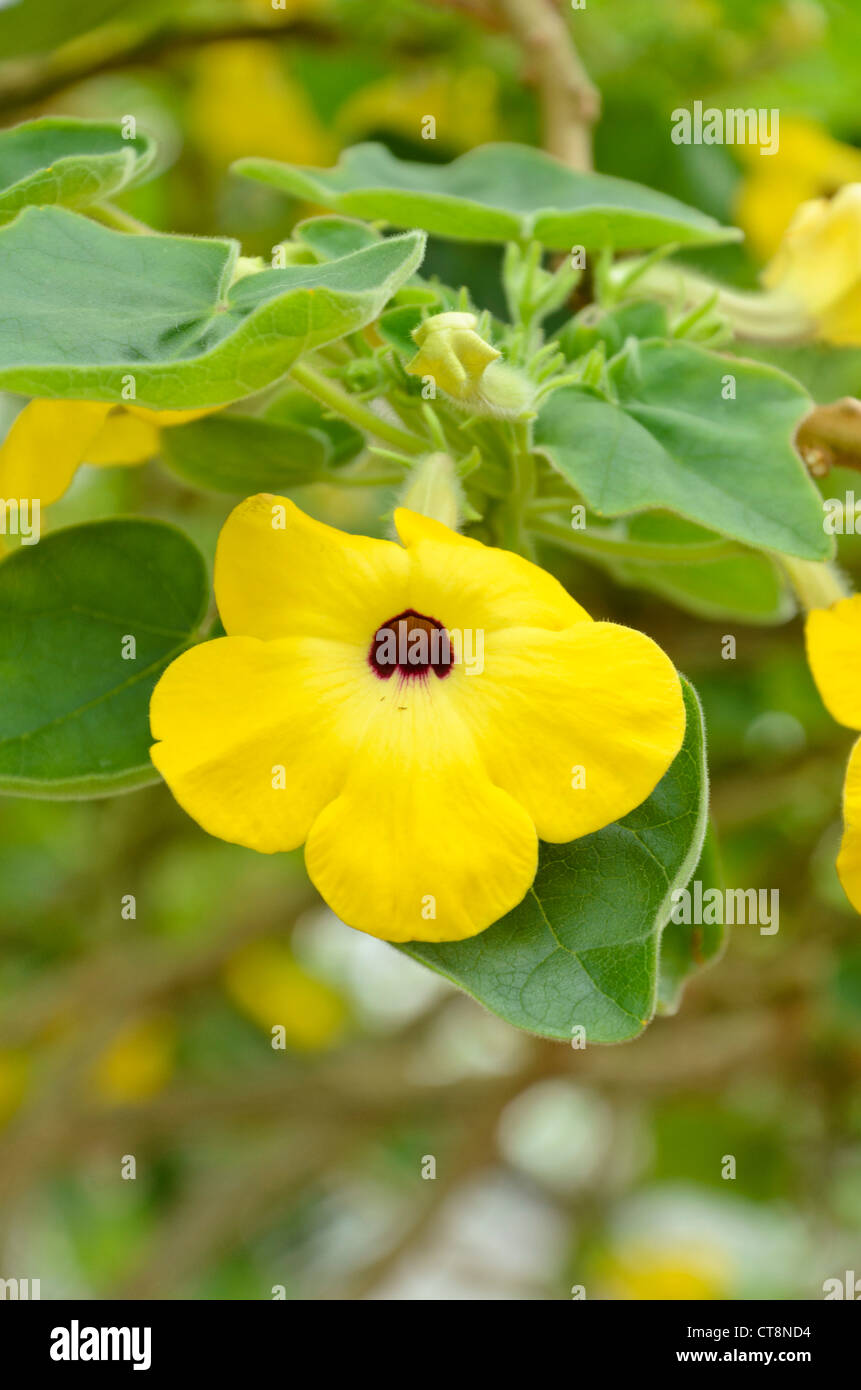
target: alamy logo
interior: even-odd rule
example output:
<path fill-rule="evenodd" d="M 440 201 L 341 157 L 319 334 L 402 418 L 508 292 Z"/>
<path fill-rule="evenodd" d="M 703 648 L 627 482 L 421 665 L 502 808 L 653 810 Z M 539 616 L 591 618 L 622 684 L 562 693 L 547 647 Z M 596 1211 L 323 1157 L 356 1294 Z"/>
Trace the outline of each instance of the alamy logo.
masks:
<path fill-rule="evenodd" d="M 775 934 L 779 929 L 779 889 L 704 889 L 701 881 L 696 880 L 687 888 L 674 890 L 671 897 L 672 905 L 670 919 L 674 924 L 693 925 L 759 925 L 761 935 Z"/>
<path fill-rule="evenodd" d="M 721 109 L 709 107 L 704 109 L 702 101 L 694 101 L 693 111 L 677 107 L 671 114 L 673 125 L 671 137 L 674 144 L 748 144 L 758 146 L 760 154 L 768 156 L 776 154 L 779 148 L 779 111 L 775 108 L 744 109 L 740 108 Z"/>
<path fill-rule="evenodd" d="M 828 1278 L 823 1283 L 823 1291 L 825 1300 L 846 1300 L 857 1301 L 861 1300 L 861 1278 L 856 1279 L 855 1271 L 846 1270 L 843 1278 Z"/>
<path fill-rule="evenodd" d="M 151 1363 L 151 1328 L 145 1328 L 80 1326 L 78 1319 L 73 1319 L 69 1327 L 58 1326 L 52 1329 L 50 1355 L 54 1361 L 133 1361 L 133 1370 L 149 1370 Z"/>
<path fill-rule="evenodd" d="M 40 1300 L 40 1279 L 4 1279 L 0 1278 L 0 1300 L 11 1300 L 15 1301 L 32 1300 Z"/>
<path fill-rule="evenodd" d="M 18 535 L 23 545 L 36 544 L 40 538 L 40 499 L 0 499 L 0 535 Z"/>

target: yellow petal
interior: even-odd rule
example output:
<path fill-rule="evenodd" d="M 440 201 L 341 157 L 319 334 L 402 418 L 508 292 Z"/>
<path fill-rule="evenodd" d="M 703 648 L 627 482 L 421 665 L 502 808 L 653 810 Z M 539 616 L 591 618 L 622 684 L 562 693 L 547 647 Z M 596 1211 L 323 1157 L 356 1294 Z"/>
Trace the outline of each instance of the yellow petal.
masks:
<path fill-rule="evenodd" d="M 308 517 L 288 499 L 260 493 L 241 503 L 231 514 L 220 534 L 215 561 L 215 593 L 224 629 L 230 634 L 271 638 L 304 634 L 346 641 L 359 646 L 366 657 L 377 628 L 408 607 L 407 592 L 408 559 L 402 547 L 392 542 L 347 534 Z"/>
<path fill-rule="evenodd" d="M 396 529 L 410 555 L 409 607 L 436 619 L 450 629 L 490 632 L 523 625 L 555 629 L 566 628 L 573 623 L 591 621 L 585 610 L 570 597 L 561 584 L 544 570 L 512 552 L 490 547 L 449 529 L 441 523 L 403 508 L 395 512 Z"/>
<path fill-rule="evenodd" d="M 140 464 L 155 456 L 159 449 L 159 430 L 150 423 L 121 409 L 110 412 L 101 429 L 87 450 L 85 462 L 95 466 L 123 466 Z"/>
<path fill-rule="evenodd" d="M 819 325 L 819 335 L 824 341 L 837 346 L 861 346 L 861 275 L 859 279 L 849 292 L 837 300 L 822 313 Z"/>
<path fill-rule="evenodd" d="M 839 601 L 827 609 L 815 609 L 809 613 L 806 622 L 806 642 L 808 659 L 812 674 L 824 703 L 834 720 L 849 727 L 861 730 L 861 594 Z"/>
<path fill-rule="evenodd" d="M 443 681 L 377 682 L 377 709 L 352 760 L 344 790 L 315 820 L 304 853 L 310 877 L 328 904 L 349 925 L 389 941 L 462 939 L 480 932 L 512 908 L 527 894 L 537 867 L 537 836 L 530 817 L 514 797 L 492 784 L 480 760 L 475 743 L 457 709 L 457 687 L 469 678 L 459 671 Z"/>
<path fill-rule="evenodd" d="M 360 741 L 369 706 L 361 698 L 380 683 L 367 665 L 366 655 L 323 639 L 293 638 L 265 643 L 254 638 L 232 637 L 199 644 L 181 655 L 158 680 L 150 704 L 150 723 L 155 743 L 150 756 L 180 805 L 211 835 L 266 853 L 294 849 L 302 844 L 316 815 L 340 790 L 352 750 Z"/>
<path fill-rule="evenodd" d="M 858 312 L 858 292 L 861 287 L 861 183 L 845 186 L 832 200 L 818 199 L 803 204 L 796 213 L 773 260 L 763 271 L 763 281 L 769 288 L 783 290 L 796 298 L 817 323 L 820 336 L 829 339 L 832 328 L 841 334 L 840 342 L 861 342 L 861 316 Z"/>
<path fill-rule="evenodd" d="M 176 427 L 199 419 L 222 409 L 222 406 L 210 407 L 204 407 L 186 410 L 158 410 L 132 405 L 128 405 L 123 408 L 128 414 L 148 423 L 157 429 Z"/>
<path fill-rule="evenodd" d="M 806 200 L 814 198 L 821 192 L 821 186 L 815 177 L 808 178 L 784 168 L 774 169 L 763 159 L 750 175 L 741 182 L 736 199 L 734 221 L 745 231 L 746 241 L 761 261 L 774 255 L 799 205 Z"/>
<path fill-rule="evenodd" d="M 609 623 L 580 623 L 562 632 L 515 629 L 488 637 L 483 674 L 463 677 L 459 694 L 491 778 L 525 805 L 543 840 L 563 843 L 601 828 L 624 815 L 647 798 L 680 749 L 686 724 L 680 679 L 667 655 L 643 633 Z"/>
<path fill-rule="evenodd" d="M 28 403 L 15 419 L 0 450 L 0 497 L 38 499 L 45 507 L 60 498 L 68 488 L 78 467 L 85 459 L 90 446 L 98 435 L 112 407 L 107 404 L 85 401 L 36 399 Z"/>
<path fill-rule="evenodd" d="M 843 810 L 844 814 L 844 834 L 837 862 L 838 874 L 847 896 L 855 909 L 861 914 L 861 739 L 855 745 L 850 756 L 844 790 Z"/>

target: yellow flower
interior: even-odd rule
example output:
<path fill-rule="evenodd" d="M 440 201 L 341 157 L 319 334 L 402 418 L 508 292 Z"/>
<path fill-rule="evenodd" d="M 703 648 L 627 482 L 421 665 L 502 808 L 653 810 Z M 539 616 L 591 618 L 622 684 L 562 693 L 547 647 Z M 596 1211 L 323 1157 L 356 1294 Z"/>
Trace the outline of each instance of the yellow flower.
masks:
<path fill-rule="evenodd" d="M 779 149 L 772 155 L 761 155 L 759 144 L 740 145 L 737 151 L 748 167 L 737 197 L 735 219 L 745 231 L 748 243 L 760 259 L 767 259 L 775 253 L 796 209 L 805 201 L 825 195 L 833 195 L 841 186 L 861 179 L 861 151 L 835 140 L 822 125 L 797 117 L 785 117 L 781 119 Z"/>
<path fill-rule="evenodd" d="M 330 986 L 308 974 L 296 961 L 289 949 L 281 943 L 261 941 L 249 944 L 234 955 L 226 964 L 224 974 L 226 991 L 238 1008 L 268 1032 L 277 1025 L 284 1028 L 287 1043 L 298 1050 L 313 1051 L 323 1049 L 335 1042 L 343 1030 L 347 1012 L 344 1002 Z"/>
<path fill-rule="evenodd" d="M 813 676 L 827 709 L 835 721 L 861 732 L 861 594 L 838 601 L 828 609 L 815 609 L 809 613 L 806 622 L 807 655 Z M 838 873 L 849 900 L 857 911 L 861 913 L 861 738 L 853 746 L 848 765 L 843 800 L 844 834 L 837 862 Z"/>
<path fill-rule="evenodd" d="M 819 199 L 806 203 L 797 211 L 774 259 L 763 272 L 764 284 L 796 302 L 819 337 L 834 344 L 861 344 L 861 182 L 843 187 L 833 200 Z"/>
<path fill-rule="evenodd" d="M 95 1091 L 102 1100 L 117 1104 L 139 1102 L 157 1094 L 167 1083 L 173 1070 L 176 1037 L 174 1021 L 164 1015 L 155 1015 L 136 1021 L 123 1028 L 95 1065 L 92 1078 Z"/>
<path fill-rule="evenodd" d="M 279 49 L 265 38 L 218 43 L 205 47 L 200 53 L 195 70 L 196 78 L 191 97 L 189 123 L 206 155 L 216 164 L 226 164 L 243 156 L 252 155 L 317 166 L 332 164 L 339 148 L 319 118 L 304 87 L 293 78 Z"/>
<path fill-rule="evenodd" d="M 639 1243 L 627 1246 L 612 1255 L 605 1256 L 598 1266 L 606 1297 L 617 1300 L 647 1301 L 658 1300 L 713 1300 L 728 1296 L 729 1272 L 726 1258 L 719 1250 L 696 1244 L 662 1249 Z"/>
<path fill-rule="evenodd" d="M 336 116 L 337 127 L 347 143 L 384 131 L 396 133 L 416 142 L 425 138 L 427 117 L 434 117 L 433 138 L 451 149 L 468 150 L 497 138 L 499 131 L 498 102 L 499 79 L 490 67 L 476 66 L 452 72 L 439 69 L 417 73 L 391 75 L 363 87 L 346 101 Z"/>
<path fill-rule="evenodd" d="M 394 517 L 401 543 L 346 534 L 309 518 L 288 500 L 261 493 L 236 507 L 220 535 L 215 564 L 215 593 L 227 637 L 198 645 L 181 655 L 160 678 L 151 701 L 152 759 L 180 804 L 210 833 L 268 854 L 305 845 L 306 868 L 325 901 L 350 926 L 393 941 L 463 939 L 483 930 L 523 899 L 535 875 L 538 838 L 564 843 L 606 825 L 644 801 L 681 747 L 685 718 L 678 674 L 660 648 L 639 632 L 591 619 L 554 578 L 519 556 L 483 546 L 422 515 L 399 508 Z"/>
<path fill-rule="evenodd" d="M 88 401 L 39 399 L 31 400 L 17 415 L 0 449 L 0 497 L 37 498 L 44 507 L 56 501 L 65 493 L 82 462 L 97 466 L 125 466 L 143 463 L 158 453 L 160 429 L 180 425 L 211 412 L 207 409 L 184 411 L 160 411 Z"/>

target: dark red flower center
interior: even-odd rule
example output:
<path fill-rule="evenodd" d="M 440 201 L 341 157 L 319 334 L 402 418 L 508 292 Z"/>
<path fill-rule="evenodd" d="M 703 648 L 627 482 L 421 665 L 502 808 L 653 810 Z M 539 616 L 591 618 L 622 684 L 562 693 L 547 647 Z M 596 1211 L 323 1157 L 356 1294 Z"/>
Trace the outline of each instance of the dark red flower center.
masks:
<path fill-rule="evenodd" d="M 369 664 L 379 678 L 388 679 L 397 672 L 404 678 L 426 677 L 431 670 L 440 680 L 449 674 L 454 660 L 450 637 L 445 627 L 435 620 L 409 609 L 388 620 L 375 633 L 368 656 Z"/>

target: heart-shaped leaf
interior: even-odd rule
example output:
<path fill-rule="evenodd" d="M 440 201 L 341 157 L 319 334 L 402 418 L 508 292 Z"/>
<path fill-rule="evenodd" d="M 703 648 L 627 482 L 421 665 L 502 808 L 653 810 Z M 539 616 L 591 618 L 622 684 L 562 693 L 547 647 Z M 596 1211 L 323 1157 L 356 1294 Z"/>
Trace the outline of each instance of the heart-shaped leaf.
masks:
<path fill-rule="evenodd" d="M 264 270 L 232 282 L 239 247 L 232 241 L 173 236 L 128 236 L 61 209 L 29 208 L 0 233 L 0 317 L 15 328 L 0 335 L 0 385 L 35 396 L 68 397 L 120 403 L 128 399 L 131 382 L 139 405 L 168 409 L 225 404 L 254 393 L 284 375 L 302 352 L 321 346 L 373 321 L 422 260 L 425 238 L 419 231 L 401 235 L 325 264 Z"/>
<path fill-rule="evenodd" d="M 541 844 L 538 871 L 532 889 L 520 905 L 484 932 L 466 941 L 437 944 L 413 942 L 398 948 L 448 978 L 489 1009 L 514 1025 L 549 1038 L 570 1041 L 579 1025 L 589 1043 L 624 1042 L 640 1033 L 656 1010 L 660 935 L 670 911 L 672 891 L 686 884 L 699 858 L 706 828 L 707 790 L 702 713 L 694 690 L 684 681 L 687 722 L 684 744 L 669 770 L 648 799 L 623 820 L 566 845 Z"/>
<path fill-rule="evenodd" d="M 762 364 L 724 357 L 687 343 L 647 340 L 630 346 L 607 370 L 616 402 L 582 387 L 565 387 L 547 397 L 535 425 L 535 443 L 599 516 L 614 517 L 653 508 L 664 508 L 751 545 L 816 561 L 832 555 L 833 541 L 824 531 L 821 498 L 792 446 L 793 430 L 811 407 L 810 397 L 789 376 Z"/>
<path fill-rule="evenodd" d="M 714 219 L 665 195 L 624 180 L 599 174 L 575 172 L 553 157 L 530 147 L 513 144 L 486 145 L 442 165 L 399 160 L 385 146 L 368 142 L 346 150 L 334 169 L 308 169 L 261 158 L 242 159 L 233 166 L 239 173 L 338 212 L 403 227 L 416 227 L 453 240 L 500 242 L 535 238 L 551 249 L 563 250 L 579 244 L 589 249 L 609 243 L 617 249 L 648 248 L 668 243 L 717 243 L 741 237 L 741 232 L 720 226 Z"/>
<path fill-rule="evenodd" d="M 39 797 L 84 797 L 105 795 L 159 781 L 149 757 L 148 703 L 153 686 L 164 668 L 190 641 L 206 610 L 209 584 L 202 555 L 176 527 L 143 518 L 98 521 L 49 534 L 36 545 L 20 547 L 0 565 L 0 792 Z"/>
<path fill-rule="evenodd" d="M 61 205 L 73 209 L 83 208 L 110 197 L 139 180 L 151 163 L 155 152 L 152 142 L 144 134 L 125 139 L 119 125 L 59 117 L 46 117 L 0 131 L 0 224 L 10 221 L 25 206 L 35 204 Z"/>

